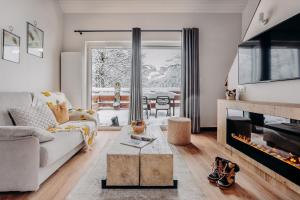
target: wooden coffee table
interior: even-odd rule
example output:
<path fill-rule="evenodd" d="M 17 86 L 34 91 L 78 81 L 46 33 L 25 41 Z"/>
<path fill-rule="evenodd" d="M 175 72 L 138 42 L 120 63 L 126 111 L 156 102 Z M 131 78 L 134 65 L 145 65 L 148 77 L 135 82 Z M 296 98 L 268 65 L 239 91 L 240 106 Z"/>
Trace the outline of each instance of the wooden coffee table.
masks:
<path fill-rule="evenodd" d="M 119 144 L 130 137 L 131 128 L 127 126 L 122 128 L 121 133 L 109 150 L 107 154 L 107 176 L 105 180 L 102 180 L 102 188 L 173 188 L 177 188 L 177 180 L 173 180 L 173 154 L 159 126 L 148 126 L 144 134 L 144 135 L 148 135 L 158 138 L 154 141 L 143 148 L 138 148 Z"/>

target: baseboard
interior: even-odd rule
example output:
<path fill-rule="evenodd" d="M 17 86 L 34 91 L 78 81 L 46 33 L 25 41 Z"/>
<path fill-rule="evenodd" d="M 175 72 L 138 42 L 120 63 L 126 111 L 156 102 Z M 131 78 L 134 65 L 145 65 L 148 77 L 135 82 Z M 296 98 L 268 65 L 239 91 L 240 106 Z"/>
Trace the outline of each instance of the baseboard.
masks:
<path fill-rule="evenodd" d="M 201 127 L 200 130 L 202 132 L 216 132 L 217 131 L 217 127 Z"/>
<path fill-rule="evenodd" d="M 104 127 L 105 126 L 101 127 L 102 126 L 98 127 L 98 131 L 117 131 L 121 130 L 123 126 L 115 127 L 108 126 Z M 200 133 L 203 132 L 215 132 L 217 131 L 217 127 L 201 127 L 200 129 Z M 163 131 L 167 131 L 167 125 L 162 125 L 160 126 L 162 130 Z"/>
<path fill-rule="evenodd" d="M 109 126 L 99 126 L 98 129 L 98 131 L 120 131 L 122 128 L 122 126 L 115 127 Z"/>

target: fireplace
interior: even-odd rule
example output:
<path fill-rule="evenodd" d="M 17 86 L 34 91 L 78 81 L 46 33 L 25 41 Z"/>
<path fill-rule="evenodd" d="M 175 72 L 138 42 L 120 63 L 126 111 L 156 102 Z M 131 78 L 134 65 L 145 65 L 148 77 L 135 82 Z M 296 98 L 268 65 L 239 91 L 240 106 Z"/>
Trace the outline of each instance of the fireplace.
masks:
<path fill-rule="evenodd" d="M 253 159 L 257 161 L 281 175 L 300 186 L 300 121 L 298 120 L 290 119 L 263 114 L 243 111 L 241 110 L 227 109 L 227 132 L 226 136 L 227 144 L 242 152 Z"/>

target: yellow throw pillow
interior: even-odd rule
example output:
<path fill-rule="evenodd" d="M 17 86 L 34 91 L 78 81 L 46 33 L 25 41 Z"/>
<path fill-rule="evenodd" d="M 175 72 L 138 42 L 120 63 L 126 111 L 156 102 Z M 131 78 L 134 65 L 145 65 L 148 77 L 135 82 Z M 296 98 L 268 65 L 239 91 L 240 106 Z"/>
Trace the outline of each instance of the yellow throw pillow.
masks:
<path fill-rule="evenodd" d="M 53 103 L 48 103 L 49 108 L 50 108 L 55 116 L 56 119 L 59 124 L 65 123 L 65 122 L 69 121 L 69 114 L 67 106 L 67 104 L 68 103 L 64 102 L 63 103 L 55 105 L 51 104 Z"/>

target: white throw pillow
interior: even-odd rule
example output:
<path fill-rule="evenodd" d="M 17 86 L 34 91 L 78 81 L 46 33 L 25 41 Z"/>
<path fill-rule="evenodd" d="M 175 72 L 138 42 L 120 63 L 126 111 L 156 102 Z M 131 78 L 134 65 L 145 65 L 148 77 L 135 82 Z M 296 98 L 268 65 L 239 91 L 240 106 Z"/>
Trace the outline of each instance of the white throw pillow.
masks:
<path fill-rule="evenodd" d="M 67 98 L 64 93 L 58 92 L 42 91 L 44 92 L 40 92 L 34 93 L 33 98 L 32 106 L 45 105 L 49 105 L 47 104 L 51 103 L 54 105 L 55 105 L 66 102 L 68 110 L 73 108 L 70 102 Z"/>
<path fill-rule="evenodd" d="M 18 108 L 13 108 L 9 109 L 9 113 L 10 113 L 17 127 L 18 126 L 31 126 L 40 128 L 45 129 L 56 127 L 58 124 L 53 113 L 47 105 L 41 105 L 37 106 L 33 106 Z"/>

